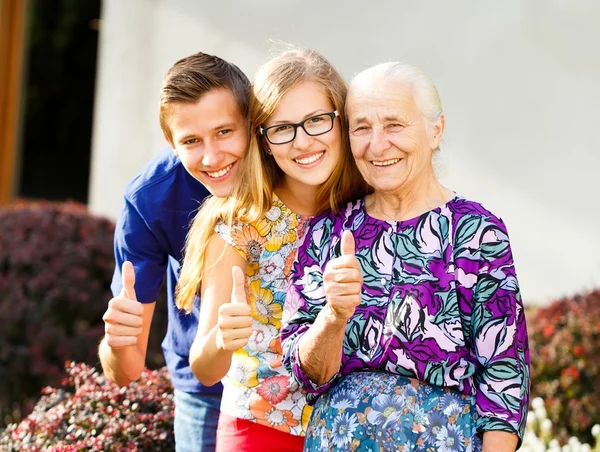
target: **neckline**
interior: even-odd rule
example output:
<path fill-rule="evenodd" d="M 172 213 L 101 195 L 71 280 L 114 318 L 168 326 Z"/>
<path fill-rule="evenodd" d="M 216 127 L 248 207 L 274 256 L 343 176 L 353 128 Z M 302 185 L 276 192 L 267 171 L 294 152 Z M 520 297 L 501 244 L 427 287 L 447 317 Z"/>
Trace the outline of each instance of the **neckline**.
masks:
<path fill-rule="evenodd" d="M 393 226 L 397 228 L 404 227 L 416 224 L 423 216 L 431 214 L 433 212 L 439 213 L 444 208 L 457 201 L 462 198 L 454 191 L 454 196 L 446 202 L 415 217 L 404 220 L 386 220 L 377 218 L 370 215 L 367 211 L 365 204 L 365 197 L 361 198 L 360 203 L 360 207 L 364 214 L 366 219 L 371 223 L 378 224 L 385 224 Z"/>
<path fill-rule="evenodd" d="M 290 208 L 279 198 L 275 192 L 274 190 L 273 193 L 273 198 L 272 205 L 278 203 L 280 204 L 293 214 L 299 218 L 299 219 L 307 221 L 312 219 L 315 215 L 310 216 L 308 215 L 303 215 L 296 212 Z"/>

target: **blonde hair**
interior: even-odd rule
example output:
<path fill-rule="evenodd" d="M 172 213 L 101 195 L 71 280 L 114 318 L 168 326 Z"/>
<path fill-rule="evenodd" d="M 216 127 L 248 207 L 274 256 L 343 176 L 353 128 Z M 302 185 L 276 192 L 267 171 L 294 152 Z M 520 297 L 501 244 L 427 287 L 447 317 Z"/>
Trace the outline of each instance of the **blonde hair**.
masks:
<path fill-rule="evenodd" d="M 337 211 L 347 202 L 365 195 L 368 187 L 362 178 L 350 153 L 348 131 L 344 109 L 347 87 L 342 77 L 326 59 L 314 50 L 304 49 L 292 49 L 283 52 L 266 63 L 260 68 L 252 85 L 249 114 L 251 131 L 249 149 L 241 165 L 239 178 L 228 198 L 211 198 L 206 201 L 195 218 L 187 237 L 184 262 L 180 275 L 176 298 L 177 306 L 189 312 L 201 283 L 202 273 L 206 264 L 205 255 L 208 243 L 218 221 L 225 221 L 231 228 L 232 222 L 252 223 L 265 214 L 271 207 L 275 189 L 283 179 L 283 173 L 271 156 L 267 154 L 267 145 L 259 131 L 261 127 L 273 113 L 285 95 L 303 82 L 313 82 L 321 87 L 340 115 L 340 130 L 342 138 L 342 154 L 331 175 L 319 189 L 317 195 L 318 214 L 329 210 Z"/>

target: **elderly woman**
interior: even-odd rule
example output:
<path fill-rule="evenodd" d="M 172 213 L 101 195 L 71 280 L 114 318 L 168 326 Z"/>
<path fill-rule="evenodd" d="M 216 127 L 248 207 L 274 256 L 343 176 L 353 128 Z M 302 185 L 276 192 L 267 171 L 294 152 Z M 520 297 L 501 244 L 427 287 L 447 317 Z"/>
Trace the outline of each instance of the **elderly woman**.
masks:
<path fill-rule="evenodd" d="M 286 303 L 297 311 L 281 331 L 284 364 L 306 392 L 309 402 L 315 404 L 306 438 L 305 450 L 437 450 L 445 452 L 514 451 L 523 436 L 529 397 L 529 357 L 525 318 L 506 228 L 503 221 L 477 202 L 464 199 L 439 183 L 431 162 L 444 133 L 445 120 L 436 88 L 418 69 L 401 63 L 385 63 L 361 72 L 352 83 L 346 103 L 353 156 L 364 178 L 375 191 L 338 212 L 315 217 L 294 265 Z"/>

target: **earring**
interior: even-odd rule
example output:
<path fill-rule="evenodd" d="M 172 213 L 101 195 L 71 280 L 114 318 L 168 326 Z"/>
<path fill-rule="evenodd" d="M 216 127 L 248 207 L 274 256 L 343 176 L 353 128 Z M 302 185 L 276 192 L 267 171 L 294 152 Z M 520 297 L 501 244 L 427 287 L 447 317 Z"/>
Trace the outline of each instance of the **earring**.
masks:
<path fill-rule="evenodd" d="M 267 147 L 266 152 L 268 155 L 272 155 L 272 152 L 270 148 L 268 148 Z"/>

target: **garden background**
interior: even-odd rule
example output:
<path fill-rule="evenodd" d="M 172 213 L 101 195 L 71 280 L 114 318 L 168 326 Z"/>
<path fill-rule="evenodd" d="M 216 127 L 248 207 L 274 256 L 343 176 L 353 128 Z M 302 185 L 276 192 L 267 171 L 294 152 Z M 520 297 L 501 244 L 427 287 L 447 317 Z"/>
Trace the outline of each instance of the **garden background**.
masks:
<path fill-rule="evenodd" d="M 26 417 L 48 385 L 32 416 L 0 433 L 0 450 L 26 450 L 32 444 L 86 444 L 101 450 L 168 448 L 172 441 L 172 401 L 165 371 L 148 372 L 141 381 L 122 391 L 104 381 L 90 366 L 97 366 L 96 347 L 101 335 L 113 264 L 111 237 L 125 184 L 145 162 L 166 146 L 158 126 L 157 96 L 163 74 L 177 59 L 202 49 L 237 63 L 250 77 L 269 54 L 275 41 L 313 47 L 331 59 L 349 81 L 355 73 L 377 62 L 402 60 L 420 67 L 436 81 L 449 123 L 437 165 L 443 183 L 465 196 L 481 201 L 506 220 L 527 311 L 532 355 L 533 395 L 544 399 L 544 408 L 537 400 L 529 430 L 543 438 L 543 446 L 530 436 L 524 447 L 556 449 L 551 437 L 565 445 L 571 437 L 593 444 L 592 425 L 600 422 L 600 235 L 596 168 L 600 167 L 600 146 L 595 134 L 600 99 L 600 4 L 593 0 L 354 1 L 241 0 L 204 3 L 192 0 L 0 0 L 0 430 Z M 164 303 L 158 302 L 148 367 L 162 369 L 161 331 L 164 331 Z M 580 448 L 572 438 L 570 448 Z"/>

